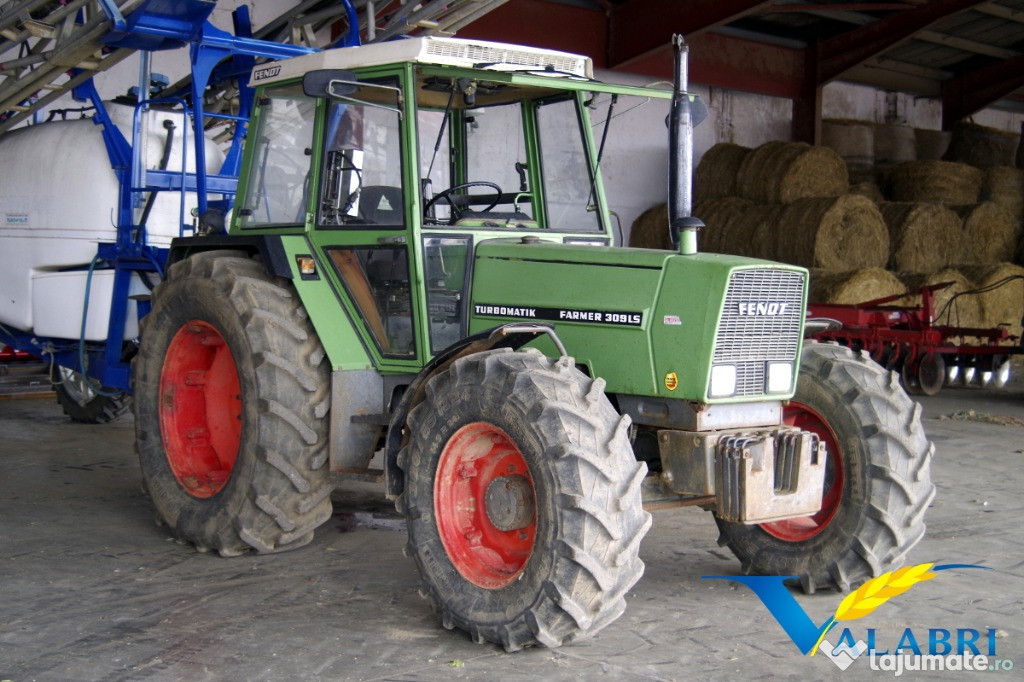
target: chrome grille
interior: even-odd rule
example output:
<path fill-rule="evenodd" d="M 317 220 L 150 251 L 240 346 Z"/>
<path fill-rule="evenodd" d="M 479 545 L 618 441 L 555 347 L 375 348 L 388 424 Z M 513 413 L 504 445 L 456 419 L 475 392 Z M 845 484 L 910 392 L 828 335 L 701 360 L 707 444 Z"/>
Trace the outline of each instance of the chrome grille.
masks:
<path fill-rule="evenodd" d="M 737 371 L 736 397 L 763 395 L 765 391 L 766 362 L 772 360 L 794 361 L 797 353 L 804 314 L 803 297 L 805 278 L 801 272 L 768 268 L 735 271 L 731 274 L 715 344 L 713 363 L 735 364 Z M 740 309 L 759 304 L 776 305 L 774 314 L 743 314 Z"/>

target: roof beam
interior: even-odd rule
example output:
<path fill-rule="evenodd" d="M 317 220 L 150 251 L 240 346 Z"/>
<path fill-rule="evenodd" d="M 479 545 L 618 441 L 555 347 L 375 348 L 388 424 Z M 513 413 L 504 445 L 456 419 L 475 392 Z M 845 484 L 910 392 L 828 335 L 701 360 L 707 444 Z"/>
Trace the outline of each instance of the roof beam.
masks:
<path fill-rule="evenodd" d="M 611 11 L 608 53 L 608 64 L 614 67 L 669 44 L 673 34 L 682 34 L 688 41 L 695 35 L 724 24 L 772 5 L 774 1 L 734 0 L 694 0 L 686 2 L 665 2 L 661 0 L 631 0 L 614 7 Z"/>
<path fill-rule="evenodd" d="M 980 69 L 962 74 L 941 84 L 943 101 L 942 128 L 948 130 L 958 121 L 978 111 L 992 103 L 1008 95 L 1015 90 L 1024 86 L 1024 55 L 1001 61 Z"/>
<path fill-rule="evenodd" d="M 825 40 L 810 49 L 816 50 L 817 58 L 816 79 L 820 85 L 834 80 L 850 69 L 879 54 L 893 46 L 910 38 L 916 33 L 946 17 L 985 3 L 986 0 L 933 0 L 925 4 L 888 16 L 850 31 Z"/>
<path fill-rule="evenodd" d="M 993 16 L 1001 18 L 1018 23 L 1024 23 L 1024 11 L 1011 9 L 1007 7 L 990 2 L 988 2 L 975 8 L 976 11 Z"/>

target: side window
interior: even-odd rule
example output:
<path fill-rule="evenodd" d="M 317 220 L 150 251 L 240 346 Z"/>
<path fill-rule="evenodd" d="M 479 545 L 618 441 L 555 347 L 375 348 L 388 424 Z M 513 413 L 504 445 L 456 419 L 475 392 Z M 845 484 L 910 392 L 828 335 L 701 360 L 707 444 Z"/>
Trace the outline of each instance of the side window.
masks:
<path fill-rule="evenodd" d="M 261 100 L 258 125 L 250 143 L 256 145 L 252 157 L 252 168 L 239 212 L 242 228 L 281 224 L 304 224 L 310 180 L 310 159 L 314 127 L 315 101 L 302 95 L 298 85 L 269 90 Z"/>
<path fill-rule="evenodd" d="M 572 98 L 542 103 L 537 110 L 537 121 L 549 227 L 558 230 L 597 230 L 601 228 L 597 212 L 590 209 L 594 202 L 592 183 L 592 174 L 583 141 L 583 130 L 576 100 Z"/>
<path fill-rule="evenodd" d="M 465 337 L 464 325 L 466 320 L 464 293 L 466 289 L 467 265 L 470 252 L 470 237 L 427 237 L 423 239 L 423 257 L 424 261 L 431 348 L 435 354 Z"/>
<path fill-rule="evenodd" d="M 359 309 L 361 315 L 381 353 L 386 356 L 407 357 L 415 355 L 408 259 L 407 249 L 403 246 L 355 246 L 328 248 L 327 252 L 349 295 Z"/>
<path fill-rule="evenodd" d="M 325 149 L 320 192 L 319 224 L 323 226 L 375 225 L 401 227 L 405 224 L 401 169 L 401 128 L 393 89 L 368 84 L 361 87 L 348 98 L 330 103 L 325 133 Z"/>

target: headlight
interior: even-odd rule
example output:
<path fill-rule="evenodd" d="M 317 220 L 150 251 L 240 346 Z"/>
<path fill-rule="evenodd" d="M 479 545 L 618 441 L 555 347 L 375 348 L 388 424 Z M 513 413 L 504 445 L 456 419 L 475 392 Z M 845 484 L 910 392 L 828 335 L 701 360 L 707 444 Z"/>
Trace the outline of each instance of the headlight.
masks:
<path fill-rule="evenodd" d="M 733 395 L 736 391 L 737 377 L 736 365 L 713 365 L 711 373 L 711 377 L 709 393 L 711 397 L 725 397 Z"/>
<path fill-rule="evenodd" d="M 792 390 L 793 368 L 792 363 L 786 362 L 769 362 L 767 370 L 767 393 L 788 393 Z"/>

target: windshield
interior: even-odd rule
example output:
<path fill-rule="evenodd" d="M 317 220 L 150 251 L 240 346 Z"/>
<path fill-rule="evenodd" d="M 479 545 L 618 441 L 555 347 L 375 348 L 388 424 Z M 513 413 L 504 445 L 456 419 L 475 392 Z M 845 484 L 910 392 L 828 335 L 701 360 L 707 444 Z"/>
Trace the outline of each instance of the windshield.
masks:
<path fill-rule="evenodd" d="M 585 131 L 590 122 L 580 97 L 571 92 L 452 78 L 429 77 L 419 79 L 417 97 L 417 116 L 421 183 L 424 203 L 424 226 L 441 225 L 471 228 L 545 228 L 558 231 L 599 231 L 603 229 L 596 207 L 593 166 Z"/>

